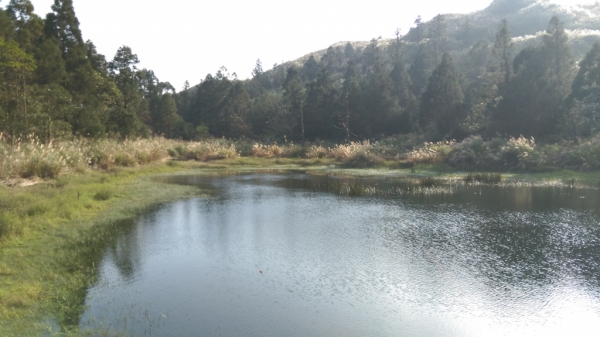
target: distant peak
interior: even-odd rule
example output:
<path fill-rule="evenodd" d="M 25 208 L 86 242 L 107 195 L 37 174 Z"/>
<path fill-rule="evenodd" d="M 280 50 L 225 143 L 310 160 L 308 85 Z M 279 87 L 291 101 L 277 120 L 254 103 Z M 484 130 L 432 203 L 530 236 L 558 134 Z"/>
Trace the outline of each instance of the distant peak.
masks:
<path fill-rule="evenodd" d="M 494 0 L 488 7 L 485 11 L 491 12 L 497 15 L 502 15 L 517 11 L 520 9 L 527 7 L 537 2 L 537 0 Z"/>

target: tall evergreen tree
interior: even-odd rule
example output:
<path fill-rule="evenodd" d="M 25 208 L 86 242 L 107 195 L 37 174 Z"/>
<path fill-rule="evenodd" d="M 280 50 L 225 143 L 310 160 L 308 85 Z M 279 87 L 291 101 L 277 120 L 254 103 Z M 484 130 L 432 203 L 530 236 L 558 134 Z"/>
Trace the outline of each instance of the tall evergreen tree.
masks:
<path fill-rule="evenodd" d="M 342 92 L 340 96 L 341 104 L 337 104 L 341 107 L 338 116 L 338 126 L 344 133 L 346 142 L 349 142 L 352 136 L 356 136 L 359 133 L 366 134 L 370 133 L 370 129 L 366 130 L 364 128 L 368 125 L 360 122 L 360 120 L 363 109 L 363 97 L 360 84 L 357 67 L 355 61 L 350 61 L 347 68 L 344 79 L 344 83 L 342 88 Z"/>
<path fill-rule="evenodd" d="M 336 91 L 329 73 L 325 68 L 321 68 L 317 76 L 316 82 L 308 83 L 306 93 L 305 113 L 306 133 L 306 137 L 310 139 L 321 138 L 332 138 L 334 131 L 334 127 L 336 123 L 335 106 L 337 95 Z"/>
<path fill-rule="evenodd" d="M 404 64 L 400 59 L 395 64 L 390 76 L 393 84 L 392 95 L 398 98 L 398 103 L 402 111 L 401 125 L 398 131 L 401 132 L 410 132 L 417 131 L 418 127 L 418 102 L 411 89 L 412 85 L 411 79 L 405 69 Z"/>
<path fill-rule="evenodd" d="M 411 65 L 409 70 L 409 74 L 412 81 L 412 89 L 413 93 L 416 97 L 420 97 L 427 84 L 433 62 L 433 57 L 430 52 L 425 45 L 421 44 L 419 48 L 414 60 Z"/>
<path fill-rule="evenodd" d="M 290 67 L 287 72 L 287 75 L 283 87 L 284 92 L 283 95 L 287 109 L 294 118 L 297 119 L 300 127 L 300 137 L 303 143 L 305 142 L 305 120 L 304 116 L 305 94 L 305 90 L 298 72 L 295 67 Z"/>
<path fill-rule="evenodd" d="M 439 56 L 440 48 L 443 48 L 443 43 L 445 39 L 446 33 L 447 28 L 444 16 L 439 14 L 431 21 L 431 28 L 429 32 L 430 37 L 433 47 L 434 56 L 437 62 Z"/>
<path fill-rule="evenodd" d="M 398 98 L 392 94 L 394 87 L 388 71 L 380 57 L 376 56 L 374 63 L 367 74 L 364 92 L 366 93 L 365 102 L 365 106 L 370 122 L 372 134 L 366 136 L 398 133 L 401 127 L 401 110 L 398 104 Z"/>
<path fill-rule="evenodd" d="M 579 71 L 572 84 L 571 94 L 565 100 L 564 108 L 567 116 L 564 130 L 565 136 L 572 137 L 588 137 L 600 132 L 600 42 L 596 42 L 592 48 L 586 55 L 584 59 L 579 63 Z"/>
<path fill-rule="evenodd" d="M 496 39 L 494 45 L 495 53 L 498 60 L 499 68 L 503 75 L 504 81 L 504 87 L 509 85 L 513 70 L 512 67 L 512 53 L 513 43 L 507 19 L 503 19 L 498 30 L 496 34 Z"/>
<path fill-rule="evenodd" d="M 568 40 L 562 24 L 559 19 L 554 16 L 540 46 L 527 48 L 518 54 L 513 61 L 513 67 L 515 74 L 492 116 L 493 127 L 496 132 L 513 136 L 523 135 L 528 137 L 545 138 L 556 136 L 564 123 L 563 111 L 560 107 L 569 90 L 569 86 L 571 82 L 572 58 L 567 44 Z"/>
<path fill-rule="evenodd" d="M 302 70 L 302 78 L 309 82 L 313 82 L 317 78 L 317 74 L 319 70 L 319 67 L 314 55 L 311 54 L 307 60 L 304 64 Z"/>
<path fill-rule="evenodd" d="M 421 128 L 435 138 L 446 138 L 451 137 L 453 132 L 460 122 L 464 97 L 452 59 L 448 53 L 444 53 L 441 63 L 435 69 L 429 79 L 427 87 L 421 98 L 420 109 L 420 124 Z"/>

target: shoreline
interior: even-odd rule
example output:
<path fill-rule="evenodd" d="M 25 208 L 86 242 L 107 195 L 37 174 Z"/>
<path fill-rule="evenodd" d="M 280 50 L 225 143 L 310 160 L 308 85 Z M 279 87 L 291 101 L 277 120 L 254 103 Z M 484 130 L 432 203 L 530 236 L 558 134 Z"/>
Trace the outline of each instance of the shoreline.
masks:
<path fill-rule="evenodd" d="M 73 175 L 28 186 L 0 186 L 0 206 L 8 205 L 14 211 L 13 220 L 0 218 L 5 223 L 18 223 L 22 228 L 0 242 L 0 335 L 15 335 L 24 336 L 46 334 L 76 335 L 80 333 L 72 320 L 84 311 L 86 288 L 96 281 L 102 248 L 111 243 L 118 233 L 143 212 L 153 207 L 183 198 L 208 196 L 210 192 L 197 187 L 160 183 L 151 178 L 164 175 L 221 174 L 225 172 L 292 171 L 320 174 L 360 177 L 383 177 L 393 179 L 420 179 L 431 177 L 445 181 L 461 181 L 470 172 L 454 172 L 433 167 L 406 169 L 372 168 L 358 169 L 340 168 L 331 160 L 313 160 L 309 166 L 305 159 L 248 159 L 242 158 L 206 162 L 176 162 L 156 163 L 130 168 L 112 169 L 104 172 L 90 171 L 84 174 Z M 547 173 L 504 173 L 504 186 L 551 186 L 598 189 L 600 172 L 585 173 L 569 171 L 559 171 Z"/>

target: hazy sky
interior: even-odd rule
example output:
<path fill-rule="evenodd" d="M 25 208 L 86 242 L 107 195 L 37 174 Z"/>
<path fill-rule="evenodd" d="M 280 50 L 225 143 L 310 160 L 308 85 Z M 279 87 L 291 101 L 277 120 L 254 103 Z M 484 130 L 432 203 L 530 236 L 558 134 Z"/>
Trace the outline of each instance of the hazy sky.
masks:
<path fill-rule="evenodd" d="M 257 59 L 261 59 L 265 70 L 272 68 L 273 63 L 292 60 L 340 41 L 369 40 L 380 36 L 390 38 L 398 26 L 405 34 L 419 14 L 427 21 L 439 13 L 467 13 L 486 8 L 493 0 L 467 0 L 459 1 L 437 0 L 398 0 L 394 1 L 374 0 L 303 0 L 291 2 L 275 0 L 74 0 L 75 11 L 80 22 L 84 40 L 91 39 L 99 51 L 111 60 L 119 46 L 129 45 L 141 60 L 140 66 L 152 69 L 161 81 L 170 81 L 179 91 L 187 79 L 193 85 L 210 73 L 214 73 L 222 66 L 226 66 L 231 73 L 236 72 L 241 79 L 249 77 Z M 31 0 L 35 7 L 35 12 L 42 17 L 49 11 L 53 0 Z"/>

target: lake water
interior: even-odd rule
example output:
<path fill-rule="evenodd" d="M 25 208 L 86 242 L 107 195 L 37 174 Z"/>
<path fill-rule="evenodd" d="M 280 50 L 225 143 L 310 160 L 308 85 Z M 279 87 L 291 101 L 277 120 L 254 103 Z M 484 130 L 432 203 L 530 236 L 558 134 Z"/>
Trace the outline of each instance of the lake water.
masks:
<path fill-rule="evenodd" d="M 184 200 L 165 205 L 139 218 L 106 252 L 100 270 L 100 280 L 88 290 L 86 301 L 88 306 L 80 321 L 81 328 L 124 332 L 137 336 L 552 336 L 597 336 L 600 330 L 600 191 L 559 188 L 453 186 L 451 193 L 410 193 L 408 183 L 382 179 L 344 179 L 332 177 L 274 173 L 227 176 L 179 176 L 166 179 L 173 183 L 191 184 L 214 190 L 214 197 Z M 397 191 L 357 197 L 340 195 L 337 187 L 358 184 L 381 191 Z"/>

